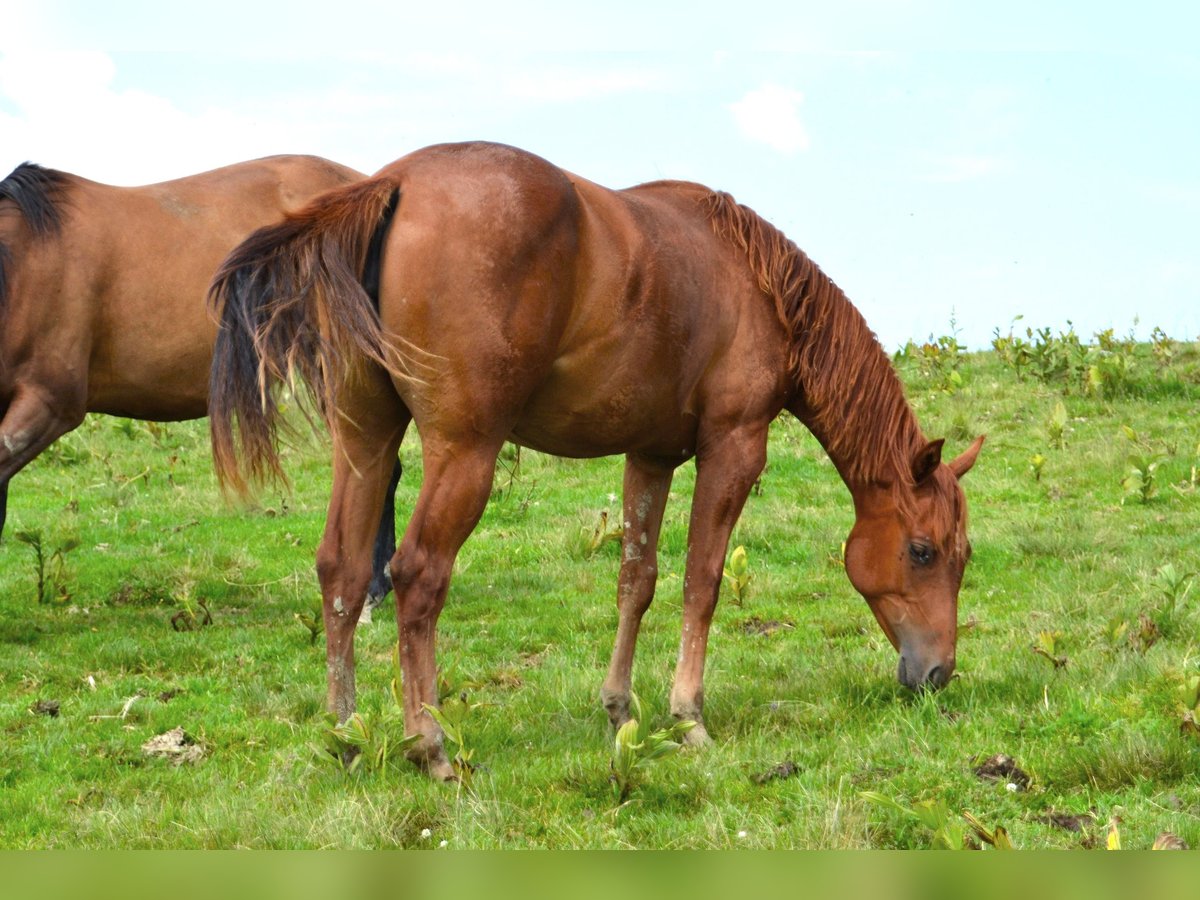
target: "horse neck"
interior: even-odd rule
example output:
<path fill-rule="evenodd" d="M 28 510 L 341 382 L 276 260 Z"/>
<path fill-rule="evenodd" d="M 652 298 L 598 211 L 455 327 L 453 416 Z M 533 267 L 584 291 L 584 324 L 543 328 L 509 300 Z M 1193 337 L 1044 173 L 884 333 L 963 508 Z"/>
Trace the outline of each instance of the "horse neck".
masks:
<path fill-rule="evenodd" d="M 800 289 L 784 304 L 791 329 L 790 373 L 795 384 L 790 409 L 820 441 L 847 486 L 856 497 L 868 486 L 911 484 L 913 457 L 924 444 L 924 437 L 889 358 L 859 312 L 837 286 L 804 255 Z"/>

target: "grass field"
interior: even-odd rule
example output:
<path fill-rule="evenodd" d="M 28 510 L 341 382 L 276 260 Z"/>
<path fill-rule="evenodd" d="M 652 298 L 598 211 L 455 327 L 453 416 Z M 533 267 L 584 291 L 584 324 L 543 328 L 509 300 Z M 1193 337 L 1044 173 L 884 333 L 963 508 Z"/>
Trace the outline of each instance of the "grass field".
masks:
<path fill-rule="evenodd" d="M 960 598 L 959 676 L 940 694 L 913 696 L 895 682 L 896 655 L 843 575 L 839 552 L 853 519 L 848 495 L 819 446 L 795 420 L 773 426 L 769 466 L 732 539 L 746 549 L 751 580 L 740 608 L 723 592 L 708 659 L 706 719 L 716 745 L 650 763 L 621 804 L 610 781 L 613 736 L 597 697 L 614 634 L 618 542 L 588 548 L 603 509 L 618 518 L 621 460 L 571 461 L 506 451 L 485 518 L 461 554 L 439 631 L 444 693 L 476 703 L 462 725 L 476 768 L 470 787 L 432 783 L 403 759 L 349 775 L 314 750 L 323 740 L 324 648 L 297 619 L 319 604 L 312 562 L 329 489 L 326 453 L 316 444 L 287 451 L 294 491 L 265 493 L 251 509 L 222 505 L 211 473 L 204 423 L 165 426 L 93 417 L 13 480 L 0 572 L 0 847 L 921 847 L 961 841 L 967 811 L 989 830 L 1001 825 L 1017 847 L 1103 847 L 1115 824 L 1123 848 L 1146 848 L 1164 831 L 1200 847 L 1200 742 L 1186 724 L 1192 680 L 1200 675 L 1199 567 L 1200 346 L 1165 340 L 1136 346 L 1101 335 L 1074 348 L 1066 336 L 1034 333 L 985 353 L 963 354 L 951 338 L 907 348 L 897 361 L 925 430 L 957 455 L 979 431 L 990 437 L 967 481 L 974 555 Z M 633 680 L 654 725 L 668 725 L 666 699 L 677 649 L 691 466 L 677 472 L 662 539 L 658 596 L 645 621 Z M 358 636 L 360 708 L 376 723 L 389 708 L 395 614 L 386 608 Z M 198 759 L 179 765 L 143 752 L 146 741 L 180 726 Z M 421 474 L 416 433 L 401 452 L 406 468 L 397 507 L 410 509 Z M 1016 764 L 987 779 L 974 770 L 999 753 Z"/>

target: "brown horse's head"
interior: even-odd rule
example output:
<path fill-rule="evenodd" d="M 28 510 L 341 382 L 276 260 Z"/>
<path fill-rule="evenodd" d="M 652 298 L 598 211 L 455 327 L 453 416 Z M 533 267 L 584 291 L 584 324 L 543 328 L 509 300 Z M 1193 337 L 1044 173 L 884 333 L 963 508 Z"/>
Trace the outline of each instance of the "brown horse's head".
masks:
<path fill-rule="evenodd" d="M 941 461 L 942 440 L 927 443 L 912 461 L 912 484 L 874 485 L 855 492 L 856 520 L 845 549 L 845 567 L 852 584 L 864 597 L 889 640 L 899 653 L 898 680 L 911 689 L 944 687 L 954 671 L 957 630 L 957 597 L 971 549 L 966 535 L 967 505 L 957 481 L 972 467 L 983 443 L 980 436 L 966 452 L 947 464 Z"/>

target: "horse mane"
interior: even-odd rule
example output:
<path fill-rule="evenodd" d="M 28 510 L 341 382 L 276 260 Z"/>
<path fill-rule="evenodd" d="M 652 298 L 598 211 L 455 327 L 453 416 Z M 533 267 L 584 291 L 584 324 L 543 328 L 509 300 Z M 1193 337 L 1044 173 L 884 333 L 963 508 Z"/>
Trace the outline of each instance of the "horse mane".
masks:
<path fill-rule="evenodd" d="M 12 201 L 35 237 L 43 238 L 57 234 L 61 229 L 64 216 L 64 204 L 61 196 L 68 185 L 68 174 L 27 162 L 16 167 L 0 184 L 0 201 Z M 7 283 L 6 274 L 12 259 L 11 252 L 4 244 L 0 242 L 0 309 L 7 295 Z"/>
<path fill-rule="evenodd" d="M 879 341 L 847 296 L 808 256 L 774 226 L 724 192 L 710 192 L 703 201 L 715 233 L 742 249 L 762 291 L 774 300 L 778 315 L 789 336 L 787 367 L 806 426 L 814 432 L 849 483 L 889 484 L 898 489 L 913 487 L 912 459 L 926 441 L 904 394 L 902 385 Z"/>

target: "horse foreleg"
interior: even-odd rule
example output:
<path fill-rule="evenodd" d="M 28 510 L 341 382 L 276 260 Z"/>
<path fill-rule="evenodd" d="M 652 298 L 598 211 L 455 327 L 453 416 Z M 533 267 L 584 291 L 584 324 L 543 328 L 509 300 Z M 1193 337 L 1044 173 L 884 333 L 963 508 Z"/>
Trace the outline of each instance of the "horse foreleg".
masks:
<path fill-rule="evenodd" d="M 372 548 L 392 464 L 402 432 L 400 428 L 385 446 L 371 446 L 358 439 L 347 443 L 335 440 L 333 489 L 324 533 L 317 555 L 317 571 L 322 593 L 327 650 L 328 708 L 342 723 L 355 711 L 354 632 L 365 600 L 372 571 Z"/>
<path fill-rule="evenodd" d="M 710 743 L 710 739 L 703 722 L 704 687 L 703 678 L 709 631 L 717 601 L 729 538 L 751 488 L 765 464 L 765 430 L 734 429 L 706 445 L 697 457 L 697 475 L 689 528 L 689 542 L 684 585 L 684 602 L 681 643 L 671 698 L 671 712 L 677 719 L 694 721 L 697 725 L 686 735 L 685 742 L 695 745 Z"/>
<path fill-rule="evenodd" d="M 8 483 L 11 477 L 32 460 L 59 437 L 77 427 L 83 419 L 82 407 L 77 411 L 53 407 L 45 401 L 43 392 L 19 385 L 8 407 L 0 421 L 0 533 L 2 533 L 6 517 Z"/>
<path fill-rule="evenodd" d="M 454 559 L 481 516 L 491 490 L 496 457 L 502 441 L 473 446 L 449 445 L 432 436 L 424 442 L 424 480 L 406 532 L 392 564 L 392 581 L 396 596 L 398 629 L 403 679 L 406 733 L 419 736 L 418 742 L 409 749 L 409 756 L 436 778 L 449 779 L 455 776 L 444 749 L 442 730 L 424 707 L 438 704 L 435 647 L 436 622 L 445 603 Z"/>
<path fill-rule="evenodd" d="M 623 490 L 623 521 L 622 558 L 617 590 L 618 620 L 617 634 L 607 676 L 601 690 L 601 700 L 614 727 L 618 727 L 628 720 L 631 689 L 631 671 L 641 619 L 652 601 L 657 577 L 657 545 L 665 506 L 674 469 L 629 457 L 626 461 Z"/>

